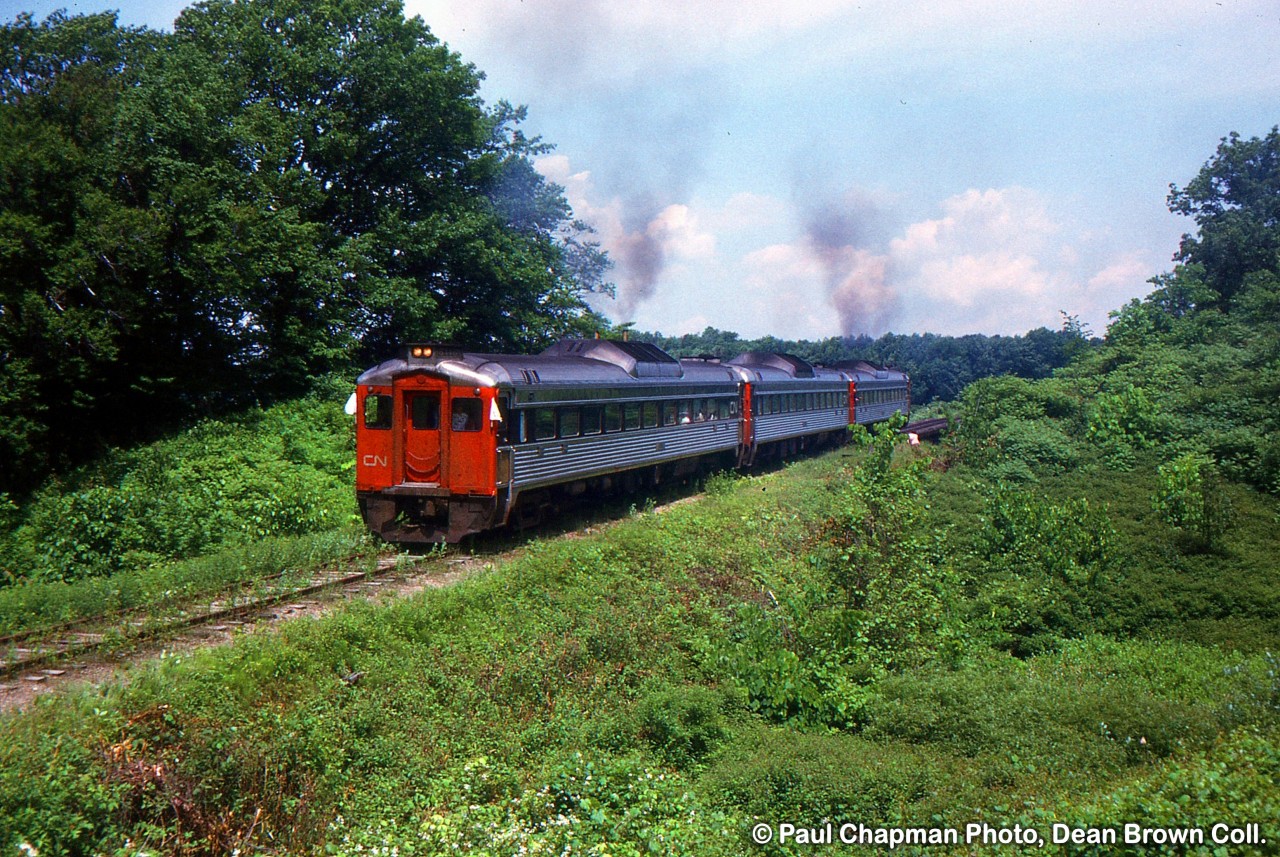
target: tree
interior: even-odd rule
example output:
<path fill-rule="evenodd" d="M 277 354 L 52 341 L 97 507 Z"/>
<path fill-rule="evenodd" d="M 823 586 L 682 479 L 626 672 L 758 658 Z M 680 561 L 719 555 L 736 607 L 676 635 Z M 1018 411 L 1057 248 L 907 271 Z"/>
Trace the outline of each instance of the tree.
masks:
<path fill-rule="evenodd" d="M 533 348 L 568 332 L 588 333 L 608 325 L 584 305 L 584 294 L 606 289 L 607 258 L 570 211 L 561 189 L 544 181 L 530 160 L 548 148 L 519 131 L 525 112 L 504 102 L 488 108 L 477 95 L 482 76 L 393 0 L 210 0 L 182 12 L 171 35 L 118 27 L 114 16 L 19 18 L 0 34 L 0 313 L 1 397 L 7 418 L 0 430 L 0 490 L 31 487 L 48 467 L 82 459 L 102 444 L 130 443 L 198 414 L 298 395 L 318 376 L 380 360 L 407 339 L 450 340 L 485 349 Z"/>
<path fill-rule="evenodd" d="M 0 397 L 5 417 L 0 423 L 0 489 L 29 486 L 64 456 L 78 457 L 92 450 L 99 439 L 86 418 L 94 405 L 108 398 L 114 366 L 120 358 L 120 331 L 132 325 L 146 300 L 133 291 L 125 270 L 146 255 L 147 218 L 118 201 L 110 153 L 115 112 L 123 92 L 138 85 L 138 65 L 156 50 L 157 38 L 146 31 L 118 27 L 112 14 L 74 17 L 56 13 L 39 25 L 27 14 L 0 29 L 0 265 Z M 112 253 L 113 233 L 128 233 L 133 240 L 119 244 L 120 253 Z"/>
<path fill-rule="evenodd" d="M 1202 549 L 1210 549 L 1234 523 L 1232 509 L 1215 474 L 1212 460 L 1196 453 L 1185 453 L 1176 459 L 1160 466 L 1158 487 L 1152 501 L 1153 508 L 1169 525 L 1186 533 L 1195 547 Z"/>
<path fill-rule="evenodd" d="M 1183 236 L 1177 260 L 1201 267 L 1205 285 L 1226 301 L 1238 292 L 1249 272 L 1280 269 L 1280 127 L 1274 127 L 1264 138 L 1243 139 L 1235 132 L 1222 139 L 1215 155 L 1184 189 L 1171 184 L 1168 202 L 1171 211 L 1195 218 L 1200 234 Z"/>

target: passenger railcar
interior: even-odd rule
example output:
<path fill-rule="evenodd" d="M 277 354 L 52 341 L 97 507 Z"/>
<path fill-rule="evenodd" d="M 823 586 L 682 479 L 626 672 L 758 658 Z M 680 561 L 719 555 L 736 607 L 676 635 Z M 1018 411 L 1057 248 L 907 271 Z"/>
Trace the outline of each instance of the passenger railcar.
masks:
<path fill-rule="evenodd" d="M 710 469 L 739 467 L 843 441 L 851 422 L 873 422 L 910 408 L 906 374 L 864 365 L 847 369 L 816 367 L 790 354 L 746 353 L 724 362 L 713 359 L 675 359 L 649 343 L 567 339 L 536 355 L 483 354 L 435 344 L 410 344 L 401 355 L 361 374 L 354 406 L 357 422 L 356 488 L 362 516 L 372 531 L 391 542 L 456 542 L 467 535 L 512 523 L 532 523 L 571 497 L 597 492 L 634 489 Z"/>

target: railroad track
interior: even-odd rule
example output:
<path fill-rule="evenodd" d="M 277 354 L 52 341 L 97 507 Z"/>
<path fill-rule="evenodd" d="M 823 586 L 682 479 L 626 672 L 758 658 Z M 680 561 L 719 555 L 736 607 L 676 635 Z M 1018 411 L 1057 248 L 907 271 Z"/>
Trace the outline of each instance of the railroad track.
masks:
<path fill-rule="evenodd" d="M 376 580 L 400 566 L 400 557 L 380 558 L 375 564 L 360 568 L 357 556 L 350 556 L 330 568 L 320 569 L 299 582 L 285 571 L 239 585 L 235 590 L 205 595 L 212 600 L 202 603 L 192 600 L 166 611 L 155 606 L 102 614 L 0 637 L 0 679 L 39 683 L 64 674 L 67 670 L 56 668 L 73 658 L 82 657 L 109 646 L 134 645 L 201 625 L 221 630 L 276 616 L 263 615 L 282 605 L 294 610 L 309 605 L 299 602 L 310 596 L 342 588 L 382 585 Z M 0 692 L 14 687 L 0 684 Z"/>
<path fill-rule="evenodd" d="M 930 419 L 920 420 L 903 426 L 899 432 L 904 434 L 909 433 L 915 434 L 919 437 L 930 437 L 938 435 L 948 428 L 948 421 L 946 417 L 939 417 Z"/>

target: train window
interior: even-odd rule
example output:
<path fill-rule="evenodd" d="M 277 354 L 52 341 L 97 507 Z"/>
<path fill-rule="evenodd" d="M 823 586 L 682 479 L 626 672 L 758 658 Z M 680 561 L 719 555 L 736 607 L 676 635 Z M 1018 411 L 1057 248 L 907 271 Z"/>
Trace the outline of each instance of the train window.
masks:
<path fill-rule="evenodd" d="M 623 410 L 621 404 L 609 404 L 604 407 L 604 432 L 616 432 L 622 430 L 623 424 Z"/>
<path fill-rule="evenodd" d="M 645 402 L 643 405 L 643 424 L 646 429 L 658 426 L 659 408 L 658 403 L 654 402 Z"/>
<path fill-rule="evenodd" d="M 370 394 L 365 397 L 363 406 L 364 410 L 364 424 L 366 428 L 375 429 L 387 429 L 391 427 L 392 419 L 392 396 L 380 394 Z"/>
<path fill-rule="evenodd" d="M 694 401 L 693 414 L 693 419 L 698 422 L 714 419 L 714 410 L 708 407 L 708 400 L 704 399 L 699 399 Z"/>
<path fill-rule="evenodd" d="M 553 439 L 556 435 L 556 415 L 554 409 L 544 408 L 534 410 L 532 420 L 535 440 L 544 440 Z"/>
<path fill-rule="evenodd" d="M 564 438 L 578 437 L 581 432 L 581 416 L 580 411 L 576 408 L 562 408 L 559 412 L 559 437 Z"/>
<path fill-rule="evenodd" d="M 662 402 L 662 424 L 665 426 L 676 425 L 677 417 L 676 403 L 672 401 Z"/>
<path fill-rule="evenodd" d="M 716 415 L 718 419 L 727 419 L 731 417 L 730 408 L 733 403 L 727 399 L 720 399 L 715 401 Z"/>
<path fill-rule="evenodd" d="M 641 409 L 639 403 L 630 403 L 625 405 L 624 414 L 624 430 L 630 430 L 639 429 L 641 426 Z"/>
<path fill-rule="evenodd" d="M 409 401 L 410 423 L 415 430 L 438 430 L 440 420 L 440 393 L 421 393 L 412 395 Z"/>
<path fill-rule="evenodd" d="M 602 408 L 599 406 L 590 406 L 582 408 L 581 429 L 582 435 L 596 435 L 602 433 Z"/>
<path fill-rule="evenodd" d="M 678 417 L 677 421 L 682 425 L 691 423 L 693 419 L 693 405 L 690 401 L 686 400 L 678 403 L 677 408 Z"/>
<path fill-rule="evenodd" d="M 483 404 L 481 398 L 469 397 L 455 397 L 451 404 L 451 426 L 453 431 L 460 431 L 469 432 L 480 431 L 482 426 Z"/>
<path fill-rule="evenodd" d="M 805 405 L 806 410 L 814 410 L 816 406 L 815 399 L 815 394 L 809 393 L 811 394 L 806 394 L 805 399 L 806 400 Z"/>

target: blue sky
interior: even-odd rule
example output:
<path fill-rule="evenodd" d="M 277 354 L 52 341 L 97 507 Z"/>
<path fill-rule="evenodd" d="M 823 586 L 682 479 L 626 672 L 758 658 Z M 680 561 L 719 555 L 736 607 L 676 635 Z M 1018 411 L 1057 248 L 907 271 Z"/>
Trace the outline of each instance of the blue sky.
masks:
<path fill-rule="evenodd" d="M 529 106 L 528 131 L 557 146 L 538 166 L 557 183 L 614 258 L 618 297 L 596 305 L 611 318 L 673 335 L 708 327 L 793 338 L 879 332 L 1013 333 L 1060 324 L 1059 310 L 1078 315 L 1101 333 L 1109 311 L 1150 290 L 1145 280 L 1170 268 L 1179 236 L 1194 225 L 1164 208 L 1169 185 L 1189 182 L 1226 134 L 1262 135 L 1280 121 L 1280 6 L 1272 0 L 1041 0 L 810 0 L 806 4 L 752 0 L 646 0 L 622 4 L 573 0 L 405 0 L 442 40 L 487 74 L 484 95 Z M 167 29 L 183 3 L 154 2 L 121 7 L 121 20 Z M 0 2 L 6 20 L 20 11 L 96 11 L 108 5 Z"/>

